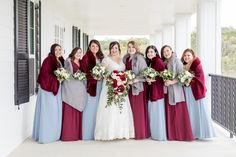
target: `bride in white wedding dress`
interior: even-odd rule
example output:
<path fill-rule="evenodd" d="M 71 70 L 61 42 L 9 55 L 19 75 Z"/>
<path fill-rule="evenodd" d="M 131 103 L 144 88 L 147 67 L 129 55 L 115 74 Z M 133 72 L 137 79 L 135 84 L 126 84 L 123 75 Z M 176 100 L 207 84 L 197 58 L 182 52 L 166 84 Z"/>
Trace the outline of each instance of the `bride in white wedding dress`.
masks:
<path fill-rule="evenodd" d="M 134 129 L 133 118 L 129 100 L 128 96 L 125 97 L 125 102 L 123 102 L 123 108 L 121 113 L 119 109 L 115 104 L 110 105 L 112 106 L 105 107 L 107 104 L 107 94 L 108 88 L 106 85 L 106 81 L 104 80 L 98 106 L 97 114 L 95 131 L 94 136 L 95 136 L 95 140 L 104 140 L 125 139 L 134 138 Z M 120 46 L 118 42 L 111 42 L 109 46 L 109 50 L 110 52 L 109 56 L 103 59 L 102 64 L 111 72 L 114 70 L 123 71 L 125 70 L 125 66 L 120 57 Z"/>

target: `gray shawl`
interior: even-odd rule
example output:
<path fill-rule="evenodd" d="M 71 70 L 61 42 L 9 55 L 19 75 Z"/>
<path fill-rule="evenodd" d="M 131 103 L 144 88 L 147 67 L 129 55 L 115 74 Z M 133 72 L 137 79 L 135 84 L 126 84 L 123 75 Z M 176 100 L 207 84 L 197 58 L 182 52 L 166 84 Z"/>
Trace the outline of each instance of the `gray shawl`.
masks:
<path fill-rule="evenodd" d="M 75 81 L 73 77 L 72 77 L 68 80 L 63 81 L 62 86 L 62 101 L 63 101 L 74 108 L 80 111 L 84 111 L 83 110 L 87 102 L 87 94 L 85 84 L 83 81 L 76 80 Z M 71 60 L 69 57 L 65 62 L 65 69 L 71 74 L 73 74 L 73 70 Z"/>
<path fill-rule="evenodd" d="M 141 71 L 145 69 L 147 66 L 146 62 L 144 58 L 141 54 L 138 53 L 134 54 L 134 55 L 132 59 L 132 70 L 134 73 L 136 77 L 139 81 L 140 82 L 133 83 L 132 86 L 132 93 L 133 95 L 137 95 L 141 92 L 144 91 L 143 82 L 145 82 L 146 81 L 144 77 L 141 75 Z M 128 53 L 123 57 L 123 61 L 125 64 L 127 59 L 130 55 Z"/>
<path fill-rule="evenodd" d="M 176 103 L 185 101 L 185 99 L 182 86 L 177 83 L 173 85 L 171 85 L 167 87 L 168 93 L 169 104 L 172 105 L 176 105 Z M 173 72 L 174 78 L 176 78 L 178 74 L 182 72 L 183 70 L 183 66 L 182 62 L 178 59 L 176 54 L 174 51 L 171 58 L 168 62 L 166 59 L 165 64 L 166 64 L 169 71 Z"/>

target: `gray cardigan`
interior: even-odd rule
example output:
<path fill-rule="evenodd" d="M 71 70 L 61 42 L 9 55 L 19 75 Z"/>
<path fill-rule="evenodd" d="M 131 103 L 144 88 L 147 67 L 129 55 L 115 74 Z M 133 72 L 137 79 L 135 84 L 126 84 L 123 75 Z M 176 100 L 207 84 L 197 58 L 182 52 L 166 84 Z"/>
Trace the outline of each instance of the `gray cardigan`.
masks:
<path fill-rule="evenodd" d="M 169 104 L 172 105 L 176 105 L 176 103 L 185 101 L 185 98 L 182 86 L 177 83 L 173 85 L 171 85 L 167 87 L 168 93 Z M 169 62 L 165 61 L 165 65 L 166 63 L 167 65 L 168 70 L 172 71 L 175 78 L 183 71 L 183 66 L 182 62 L 178 59 L 176 54 L 177 53 L 173 52 L 172 57 Z"/>
<path fill-rule="evenodd" d="M 72 77 L 68 80 L 63 81 L 62 86 L 62 101 L 63 101 L 74 108 L 80 111 L 84 111 L 83 110 L 87 102 L 87 94 L 85 85 L 83 81 L 76 80 L 75 81 L 73 77 Z M 70 57 L 65 62 L 65 68 L 71 75 L 73 74 L 73 70 Z"/>
<path fill-rule="evenodd" d="M 139 81 L 140 82 L 133 83 L 131 89 L 132 87 L 132 93 L 133 95 L 137 95 L 141 92 L 144 91 L 143 82 L 145 82 L 146 81 L 144 77 L 141 75 L 141 71 L 145 69 L 146 67 L 147 69 L 147 65 L 145 60 L 143 56 L 144 55 L 142 55 L 138 53 L 134 54 L 134 55 L 132 59 L 132 73 L 133 71 L 136 77 Z M 125 65 L 127 59 L 130 55 L 128 53 L 123 57 L 123 61 Z"/>

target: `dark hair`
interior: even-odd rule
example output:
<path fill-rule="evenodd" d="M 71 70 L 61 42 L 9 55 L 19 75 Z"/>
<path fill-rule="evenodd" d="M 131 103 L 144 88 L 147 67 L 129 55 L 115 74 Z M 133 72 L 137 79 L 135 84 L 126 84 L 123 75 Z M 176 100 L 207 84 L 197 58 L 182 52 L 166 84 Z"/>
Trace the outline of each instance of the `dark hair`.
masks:
<path fill-rule="evenodd" d="M 99 49 L 97 53 L 96 52 L 96 56 L 101 62 L 104 57 L 104 55 L 102 51 L 101 46 L 98 40 L 92 39 L 89 44 L 87 50 L 87 52 L 90 51 L 90 47 L 93 43 L 97 45 L 98 45 Z"/>
<path fill-rule="evenodd" d="M 156 47 L 157 46 L 151 45 L 147 47 L 145 53 L 146 60 L 148 67 L 151 63 L 151 61 L 147 56 L 147 54 L 149 49 L 153 49 L 156 54 L 156 56 L 160 58 L 159 53 Z"/>
<path fill-rule="evenodd" d="M 54 57 L 55 55 L 55 49 L 58 45 L 61 49 L 61 46 L 58 44 L 56 43 L 52 45 L 50 49 L 50 55 L 51 53 Z"/>
<path fill-rule="evenodd" d="M 166 59 L 163 54 L 164 49 L 167 47 L 172 51 L 173 51 L 171 47 L 168 45 L 164 45 L 161 49 L 161 57 L 164 62 Z"/>
<path fill-rule="evenodd" d="M 193 49 L 188 48 L 186 49 L 185 49 L 182 55 L 181 60 L 184 65 L 188 64 L 184 61 L 184 56 L 186 52 L 190 52 L 192 54 L 194 59 L 196 58 L 196 54 Z"/>
<path fill-rule="evenodd" d="M 112 48 L 116 45 L 118 46 L 119 53 L 121 53 L 121 50 L 119 42 L 115 41 L 114 41 L 110 43 L 109 46 L 109 53 L 110 53 Z"/>
<path fill-rule="evenodd" d="M 70 60 L 74 60 L 75 59 L 75 55 L 79 49 L 80 50 L 82 51 L 82 49 L 78 47 L 75 47 L 69 55 L 68 57 L 72 59 Z"/>

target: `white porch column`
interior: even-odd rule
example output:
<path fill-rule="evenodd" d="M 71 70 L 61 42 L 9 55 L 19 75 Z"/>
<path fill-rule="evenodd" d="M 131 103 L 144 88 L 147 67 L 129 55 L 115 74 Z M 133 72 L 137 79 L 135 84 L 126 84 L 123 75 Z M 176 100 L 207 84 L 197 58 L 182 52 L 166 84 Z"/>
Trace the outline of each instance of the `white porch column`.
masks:
<path fill-rule="evenodd" d="M 198 1 L 197 12 L 197 52 L 202 62 L 203 67 L 205 74 L 207 89 L 208 89 L 207 96 L 207 100 L 208 104 L 211 104 L 211 85 L 210 78 L 207 74 L 212 73 L 220 74 L 221 72 L 221 33 L 220 16 L 220 12 L 221 0 L 200 0 Z"/>
<path fill-rule="evenodd" d="M 174 38 L 175 40 L 174 35 L 175 35 L 174 32 L 174 25 L 165 25 L 163 26 L 162 39 L 163 43 L 161 44 L 166 45 L 167 45 L 171 46 L 174 51 L 175 51 L 175 42 Z"/>
<path fill-rule="evenodd" d="M 190 48 L 191 46 L 191 15 L 189 14 L 178 14 L 176 15 L 175 26 L 175 52 L 176 52 L 178 57 L 180 58 L 182 54 L 182 53 L 186 48 Z"/>
<path fill-rule="evenodd" d="M 157 48 L 159 52 L 162 46 L 162 41 L 163 43 L 162 38 L 162 31 L 158 31 L 154 34 L 150 35 L 150 44 L 155 45 Z"/>
<path fill-rule="evenodd" d="M 197 17 L 197 52 L 201 59 L 206 75 L 209 73 L 215 73 L 220 74 L 221 72 L 221 35 L 220 14 L 220 10 L 221 0 L 198 0 Z"/>

